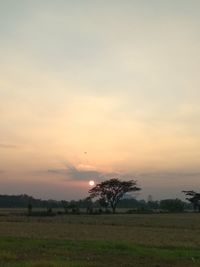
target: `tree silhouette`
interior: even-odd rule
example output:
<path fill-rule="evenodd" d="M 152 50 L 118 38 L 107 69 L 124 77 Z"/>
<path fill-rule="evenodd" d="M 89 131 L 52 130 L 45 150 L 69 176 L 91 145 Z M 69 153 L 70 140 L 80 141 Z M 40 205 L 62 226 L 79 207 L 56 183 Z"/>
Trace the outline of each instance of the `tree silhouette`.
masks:
<path fill-rule="evenodd" d="M 186 199 L 191 202 L 195 211 L 198 210 L 200 213 L 200 193 L 198 193 L 194 191 L 182 191 L 187 197 Z"/>
<path fill-rule="evenodd" d="M 28 209 L 28 215 L 31 215 L 32 210 L 32 206 L 31 202 L 29 202 L 27 207 Z"/>
<path fill-rule="evenodd" d="M 90 198 L 99 198 L 99 200 L 104 202 L 106 204 L 112 208 L 112 212 L 115 213 L 116 207 L 120 200 L 121 200 L 125 193 L 130 192 L 136 191 L 140 190 L 140 188 L 136 186 L 137 182 L 133 180 L 126 181 L 122 181 L 118 179 L 114 178 L 114 179 L 107 180 L 100 183 L 96 185 L 96 186 L 89 190 Z"/>
<path fill-rule="evenodd" d="M 160 209 L 163 210 L 170 212 L 183 212 L 184 210 L 184 202 L 179 199 L 165 199 L 160 201 Z"/>
<path fill-rule="evenodd" d="M 102 209 L 103 208 L 105 209 L 105 213 L 106 212 L 109 205 L 109 204 L 106 199 L 105 197 L 101 197 L 98 201 Z"/>

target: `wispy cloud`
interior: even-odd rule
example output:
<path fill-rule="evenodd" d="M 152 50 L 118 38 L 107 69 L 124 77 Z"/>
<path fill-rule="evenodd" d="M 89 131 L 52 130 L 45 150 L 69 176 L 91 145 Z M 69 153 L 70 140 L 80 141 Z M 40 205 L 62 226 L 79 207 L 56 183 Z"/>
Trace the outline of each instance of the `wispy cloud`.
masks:
<path fill-rule="evenodd" d="M 103 179 L 103 173 L 97 171 L 93 171 L 79 170 L 75 168 L 71 169 L 49 169 L 48 172 L 51 173 L 60 174 L 64 175 L 70 179 L 73 180 L 79 180 L 94 179 L 99 180 Z"/>
<path fill-rule="evenodd" d="M 141 173 L 138 175 L 144 178 L 153 178 L 174 179 L 186 177 L 200 177 L 200 171 L 181 171 L 183 172 L 177 171 L 172 172 L 166 171 L 162 171 L 164 172 L 151 172 Z"/>
<path fill-rule="evenodd" d="M 13 144 L 1 143 L 0 144 L 0 148 L 7 149 L 12 149 L 15 148 L 13 149 L 18 148 L 18 145 Z"/>
<path fill-rule="evenodd" d="M 49 169 L 48 172 L 51 173 L 63 175 L 68 179 L 71 180 L 77 180 L 77 181 L 90 179 L 94 179 L 98 181 L 102 180 L 104 177 L 104 173 L 100 172 L 96 170 L 90 169 L 86 169 L 88 168 L 83 169 L 83 165 L 82 168 L 79 168 L 69 163 L 67 163 L 66 166 L 66 168 L 56 169 Z"/>
<path fill-rule="evenodd" d="M 116 172 L 104 172 L 97 170 L 92 166 L 86 165 L 81 165 L 76 167 L 76 166 L 68 162 L 66 163 L 65 164 L 66 168 L 62 168 L 48 169 L 47 173 L 62 175 L 66 177 L 66 179 L 71 180 L 78 181 L 82 181 L 90 179 L 93 179 L 98 182 L 102 181 L 102 180 L 116 177 L 120 178 L 124 177 L 124 178 L 128 175 Z"/>

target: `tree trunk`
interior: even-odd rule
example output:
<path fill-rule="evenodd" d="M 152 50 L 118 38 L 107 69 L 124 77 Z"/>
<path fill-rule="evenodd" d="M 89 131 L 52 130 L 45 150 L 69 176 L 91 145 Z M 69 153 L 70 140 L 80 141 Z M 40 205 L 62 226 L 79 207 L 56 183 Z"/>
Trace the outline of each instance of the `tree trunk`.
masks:
<path fill-rule="evenodd" d="M 116 208 L 117 207 L 112 207 L 112 211 L 114 215 L 115 214 Z"/>

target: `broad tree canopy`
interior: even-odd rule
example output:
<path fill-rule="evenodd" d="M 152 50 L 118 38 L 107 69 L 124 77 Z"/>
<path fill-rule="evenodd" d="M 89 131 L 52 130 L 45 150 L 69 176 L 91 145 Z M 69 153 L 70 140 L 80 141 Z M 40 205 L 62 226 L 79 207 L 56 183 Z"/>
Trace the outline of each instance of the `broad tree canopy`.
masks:
<path fill-rule="evenodd" d="M 182 191 L 187 197 L 186 199 L 192 203 L 193 205 L 194 210 L 198 210 L 200 213 L 200 193 L 198 193 L 194 191 Z"/>
<path fill-rule="evenodd" d="M 90 198 L 99 198 L 99 200 L 103 202 L 108 204 L 112 209 L 113 213 L 115 213 L 115 210 L 118 203 L 125 193 L 130 192 L 136 191 L 140 190 L 140 188 L 136 186 L 137 182 L 133 180 L 126 181 L 122 181 L 116 178 L 112 178 L 114 179 L 107 180 L 100 183 L 96 185 L 96 186 L 89 190 Z"/>

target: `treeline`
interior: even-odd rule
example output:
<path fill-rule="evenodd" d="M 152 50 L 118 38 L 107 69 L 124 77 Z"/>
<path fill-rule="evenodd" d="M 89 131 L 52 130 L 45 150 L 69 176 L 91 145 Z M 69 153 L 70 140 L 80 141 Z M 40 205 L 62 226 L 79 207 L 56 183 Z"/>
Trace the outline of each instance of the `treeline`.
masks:
<path fill-rule="evenodd" d="M 43 200 L 34 198 L 34 197 L 24 194 L 22 195 L 0 195 L 0 208 L 27 208 L 27 207 L 30 203 L 33 207 L 38 208 L 58 208 L 62 207 L 62 205 L 60 201 L 52 200 Z"/>
<path fill-rule="evenodd" d="M 43 200 L 34 198 L 25 194 L 23 195 L 0 195 L 0 208 L 26 208 L 31 206 L 33 208 L 40 208 L 53 209 L 58 208 L 63 209 L 66 213 L 70 213 L 70 212 L 74 213 L 83 209 L 90 213 L 98 211 L 105 212 L 109 212 L 109 209 L 101 206 L 101 204 L 98 200 L 93 202 L 87 198 L 76 201 L 75 200 L 69 201 Z M 131 213 L 138 212 L 181 212 L 193 209 L 192 205 L 183 201 L 179 199 L 167 199 L 159 201 L 155 201 L 151 200 L 149 201 L 141 200 L 137 200 L 133 198 L 124 198 L 118 203 L 118 208 L 127 210 Z"/>
<path fill-rule="evenodd" d="M 191 204 L 176 198 L 177 199 L 164 199 L 160 201 L 150 201 L 131 199 L 122 199 L 118 206 L 120 208 L 133 209 L 141 211 L 143 210 L 155 211 L 159 211 L 178 212 L 182 212 L 188 210 L 192 210 L 193 208 Z"/>

